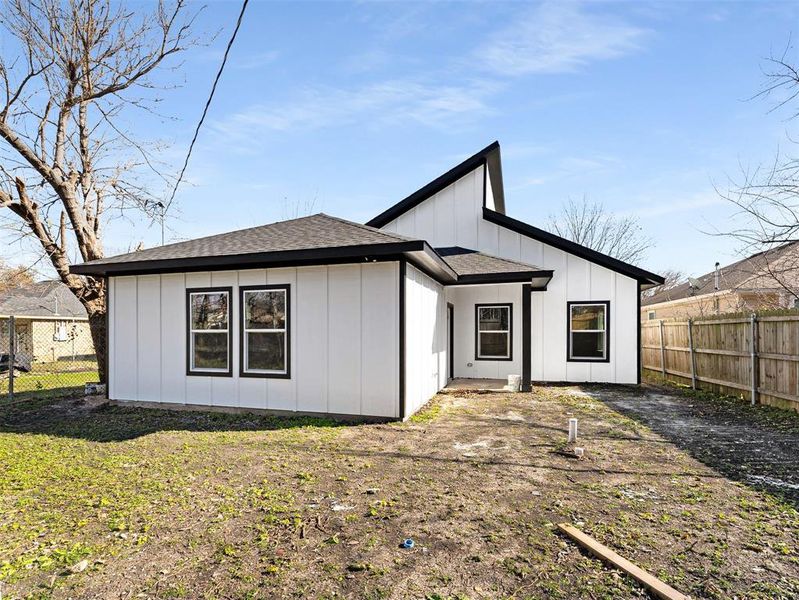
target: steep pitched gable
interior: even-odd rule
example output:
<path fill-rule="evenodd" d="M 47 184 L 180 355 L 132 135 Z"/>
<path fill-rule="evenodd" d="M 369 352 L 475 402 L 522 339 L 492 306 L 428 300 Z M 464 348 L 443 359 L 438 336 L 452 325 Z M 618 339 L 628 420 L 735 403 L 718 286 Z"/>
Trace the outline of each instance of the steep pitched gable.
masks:
<path fill-rule="evenodd" d="M 477 169 L 484 169 L 483 180 L 483 205 L 504 214 L 505 210 L 503 180 L 502 175 L 500 149 L 498 140 L 489 145 L 372 219 L 366 224 L 373 227 L 381 228 L 393 221 Z"/>

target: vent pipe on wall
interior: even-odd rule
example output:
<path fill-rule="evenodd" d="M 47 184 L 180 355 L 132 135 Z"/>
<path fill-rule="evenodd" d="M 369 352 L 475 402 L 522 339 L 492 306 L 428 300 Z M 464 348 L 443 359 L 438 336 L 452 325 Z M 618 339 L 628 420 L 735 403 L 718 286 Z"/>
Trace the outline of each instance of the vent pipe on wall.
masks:
<path fill-rule="evenodd" d="M 715 273 L 714 286 L 716 291 L 720 290 L 719 289 L 720 283 L 720 273 L 719 269 L 720 263 L 716 261 L 715 266 Z"/>

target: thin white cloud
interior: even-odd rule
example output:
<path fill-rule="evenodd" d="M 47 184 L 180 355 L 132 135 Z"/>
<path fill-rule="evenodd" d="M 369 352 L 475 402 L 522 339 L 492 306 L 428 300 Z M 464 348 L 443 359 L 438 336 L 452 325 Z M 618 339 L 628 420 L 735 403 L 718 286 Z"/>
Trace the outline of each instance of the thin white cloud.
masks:
<path fill-rule="evenodd" d="M 279 52 L 275 51 L 267 51 L 264 52 L 249 54 L 239 58 L 233 61 L 231 66 L 236 69 L 241 70 L 248 70 L 255 69 L 274 63 L 280 56 Z"/>
<path fill-rule="evenodd" d="M 580 4 L 569 2 L 545 2 L 507 28 L 497 32 L 478 48 L 477 56 L 483 67 L 491 72 L 506 76 L 548 73 L 571 72 L 594 61 L 614 59 L 638 49 L 648 31 L 615 16 L 594 14 Z"/>
<path fill-rule="evenodd" d="M 667 215 L 686 212 L 696 213 L 697 209 L 720 205 L 725 203 L 724 199 L 714 192 L 708 192 L 706 193 L 698 193 L 684 199 L 665 199 L 660 197 L 654 198 L 645 198 L 639 202 L 644 205 L 626 212 L 625 214 L 636 216 L 642 219 L 647 219 L 660 218 Z"/>
<path fill-rule="evenodd" d="M 315 129 L 360 123 L 379 124 L 396 124 L 410 121 L 433 127 L 446 126 L 458 118 L 480 116 L 490 112 L 485 100 L 498 89 L 495 84 L 479 80 L 458 85 L 440 85 L 411 80 L 389 80 L 351 89 L 328 87 L 307 88 L 296 96 L 274 104 L 260 104 L 254 105 L 213 124 L 213 128 L 224 135 L 242 138 L 250 137 L 260 131 L 286 131 L 300 129 Z"/>

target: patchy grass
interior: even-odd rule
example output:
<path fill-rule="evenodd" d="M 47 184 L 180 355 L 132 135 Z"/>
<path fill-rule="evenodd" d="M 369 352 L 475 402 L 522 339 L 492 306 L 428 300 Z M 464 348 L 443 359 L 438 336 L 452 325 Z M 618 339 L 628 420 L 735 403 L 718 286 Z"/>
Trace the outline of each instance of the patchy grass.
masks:
<path fill-rule="evenodd" d="M 36 371 L 28 373 L 22 372 L 16 372 L 14 378 L 15 400 L 34 398 L 50 398 L 72 396 L 83 393 L 86 383 L 99 381 L 96 366 L 92 370 L 78 371 L 47 372 L 43 371 Z M 9 383 L 6 375 L 4 375 L 0 387 L 0 405 L 7 397 Z"/>
<path fill-rule="evenodd" d="M 799 515 L 792 505 L 724 478 L 641 425 L 576 389 L 547 387 L 525 394 L 457 394 L 438 397 L 426 410 L 406 424 L 341 426 L 321 419 L 289 419 L 89 406 L 80 401 L 39 401 L 7 408 L 0 416 L 0 589 L 4 598 L 114 597 L 122 589 L 131 597 L 180 598 L 625 598 L 646 596 L 636 584 L 588 556 L 553 531 L 555 522 L 569 521 L 685 593 L 704 598 L 791 598 L 799 595 Z M 567 419 L 578 416 L 585 460 L 568 458 L 564 442 Z M 408 536 L 416 540 L 413 550 L 399 547 Z"/>

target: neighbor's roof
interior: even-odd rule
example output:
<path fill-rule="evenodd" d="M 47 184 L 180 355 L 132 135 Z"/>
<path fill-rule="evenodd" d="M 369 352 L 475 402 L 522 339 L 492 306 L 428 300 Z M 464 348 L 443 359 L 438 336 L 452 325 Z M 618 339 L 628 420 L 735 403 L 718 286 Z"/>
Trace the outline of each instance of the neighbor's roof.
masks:
<path fill-rule="evenodd" d="M 719 268 L 719 291 L 740 290 L 761 290 L 782 288 L 770 272 L 779 273 L 783 279 L 792 278 L 794 284 L 799 283 L 799 242 L 790 242 L 762 252 L 756 253 L 736 262 Z M 694 279 L 698 285 L 693 288 L 687 280 L 681 284 L 662 290 L 647 298 L 642 298 L 642 305 L 646 306 L 708 294 L 715 293 L 715 269 Z"/>
<path fill-rule="evenodd" d="M 58 317 L 87 319 L 87 314 L 83 306 L 66 285 L 59 281 L 49 280 L 35 283 L 30 285 L 13 288 L 4 293 L 0 294 L 0 316 L 35 317 Z"/>
<path fill-rule="evenodd" d="M 458 275 L 458 281 L 466 283 L 473 279 L 480 278 L 481 280 L 492 279 L 496 282 L 507 281 L 528 281 L 534 278 L 545 278 L 544 287 L 554 272 L 530 264 L 498 257 L 473 250 L 460 247 L 446 247 L 434 249 Z"/>

